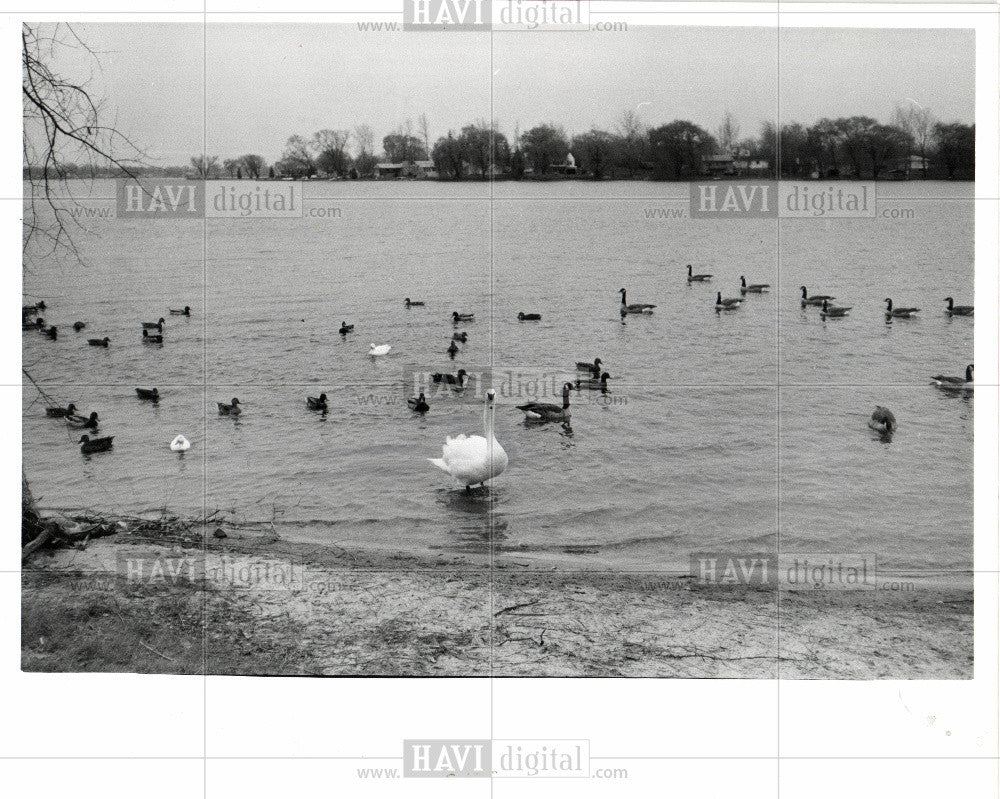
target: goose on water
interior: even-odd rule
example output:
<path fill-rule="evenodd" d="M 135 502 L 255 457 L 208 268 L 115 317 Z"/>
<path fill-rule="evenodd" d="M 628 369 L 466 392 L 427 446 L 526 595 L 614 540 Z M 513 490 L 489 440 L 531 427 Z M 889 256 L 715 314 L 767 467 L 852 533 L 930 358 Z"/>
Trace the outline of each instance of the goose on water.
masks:
<path fill-rule="evenodd" d="M 897 423 L 895 418 L 891 411 L 882 406 L 877 406 L 869 419 L 868 426 L 872 429 L 884 434 L 890 434 L 896 431 L 897 427 Z"/>
<path fill-rule="evenodd" d="M 388 354 L 391 349 L 391 345 L 385 344 L 378 345 L 371 343 L 368 355 L 373 357 L 378 356 L 382 356 Z"/>
<path fill-rule="evenodd" d="M 741 294 L 754 293 L 764 293 L 770 286 L 770 284 L 747 284 L 745 276 L 740 276 L 741 286 L 740 288 Z"/>
<path fill-rule="evenodd" d="M 142 328 L 145 330 L 156 330 L 162 333 L 162 329 L 165 323 L 165 319 L 162 317 L 156 322 L 146 322 L 142 323 Z"/>
<path fill-rule="evenodd" d="M 626 288 L 621 288 L 619 292 L 621 296 L 621 304 L 620 309 L 623 316 L 629 314 L 647 314 L 652 312 L 656 305 L 652 304 L 641 303 L 627 304 Z"/>
<path fill-rule="evenodd" d="M 58 336 L 57 326 L 52 326 L 42 332 L 52 340 L 57 340 Z"/>
<path fill-rule="evenodd" d="M 487 390 L 483 418 L 484 436 L 467 436 L 463 434 L 454 437 L 448 436 L 442 450 L 442 457 L 427 459 L 434 465 L 451 476 L 468 490 L 472 485 L 482 485 L 501 474 L 508 466 L 508 456 L 496 438 L 494 430 L 495 420 L 495 391 Z"/>
<path fill-rule="evenodd" d="M 191 443 L 182 435 L 177 435 L 170 444 L 170 450 L 178 452 L 183 452 L 189 450 L 191 447 Z"/>
<path fill-rule="evenodd" d="M 311 410 L 319 410 L 324 411 L 328 410 L 327 396 L 325 393 L 321 393 L 319 397 L 307 397 L 307 407 Z"/>
<path fill-rule="evenodd" d="M 743 301 L 743 298 L 723 298 L 721 292 L 717 292 L 717 298 L 715 304 L 715 308 L 718 310 L 733 310 L 738 309 Z"/>
<path fill-rule="evenodd" d="M 78 332 L 86 328 L 86 322 L 78 321 L 73 324 L 74 331 Z"/>
<path fill-rule="evenodd" d="M 340 335 L 344 336 L 354 330 L 354 324 L 348 325 L 343 320 L 341 326 L 339 330 Z"/>
<path fill-rule="evenodd" d="M 956 306 L 952 297 L 947 297 L 945 301 L 948 303 L 946 311 L 950 316 L 970 316 L 974 315 L 974 306 L 968 306 L 962 305 Z"/>
<path fill-rule="evenodd" d="M 841 318 L 846 316 L 853 306 L 836 306 L 830 305 L 828 300 L 824 300 L 822 304 L 821 316 L 825 318 Z"/>
<path fill-rule="evenodd" d="M 158 389 L 155 387 L 151 389 L 137 388 L 135 390 L 139 399 L 157 402 L 159 399 Z"/>
<path fill-rule="evenodd" d="M 150 334 L 149 331 L 144 329 L 143 332 L 143 342 L 151 344 L 163 344 L 163 338 L 162 334 Z"/>
<path fill-rule="evenodd" d="M 75 404 L 71 403 L 65 408 L 55 407 L 50 407 L 45 409 L 46 416 L 52 418 L 63 418 L 74 415 L 76 410 Z"/>
<path fill-rule="evenodd" d="M 607 391 L 607 382 L 610 377 L 609 372 L 603 372 L 600 377 L 580 378 L 576 380 L 575 386 L 577 390 L 585 389 Z"/>
<path fill-rule="evenodd" d="M 973 380 L 974 364 L 969 364 L 966 368 L 964 378 L 953 376 L 937 375 L 932 377 L 933 385 L 943 388 L 950 389 L 971 389 L 975 386 Z"/>
<path fill-rule="evenodd" d="M 191 311 L 190 306 L 186 306 L 180 310 L 173 309 L 169 309 L 169 314 L 174 315 L 191 316 Z"/>
<path fill-rule="evenodd" d="M 422 393 L 416 398 L 408 398 L 407 403 L 409 408 L 414 411 L 421 414 L 425 413 L 429 410 L 429 406 L 426 401 L 424 393 Z"/>
<path fill-rule="evenodd" d="M 102 338 L 104 339 L 91 338 L 87 340 L 88 346 L 94 346 L 107 348 L 110 343 L 110 339 L 107 337 Z"/>
<path fill-rule="evenodd" d="M 466 343 L 468 339 L 468 333 L 464 331 L 459 333 L 453 333 L 452 340 L 457 342 Z"/>
<path fill-rule="evenodd" d="M 459 369 L 457 374 L 441 373 L 435 373 L 430 376 L 434 383 L 443 383 L 453 385 L 463 386 L 467 377 L 467 372 L 463 369 Z"/>
<path fill-rule="evenodd" d="M 456 354 L 460 351 L 459 348 L 454 340 L 452 340 L 449 345 L 447 352 L 452 359 L 454 358 Z"/>
<path fill-rule="evenodd" d="M 81 445 L 80 449 L 83 454 L 88 454 L 110 450 L 111 449 L 114 436 L 92 439 L 87 435 L 83 435 L 79 441 Z"/>
<path fill-rule="evenodd" d="M 518 312 L 518 320 L 523 322 L 524 321 L 540 321 L 542 317 L 540 313 L 530 313 Z"/>
<path fill-rule="evenodd" d="M 885 313 L 887 317 L 902 318 L 910 318 L 921 309 L 914 307 L 894 307 L 893 302 L 890 298 L 886 298 L 884 301 L 887 305 Z"/>
<path fill-rule="evenodd" d="M 711 274 L 693 274 L 693 270 L 692 265 L 688 264 L 687 267 L 687 280 L 689 283 L 694 282 L 702 282 L 710 280 L 712 276 Z"/>
<path fill-rule="evenodd" d="M 39 317 L 32 322 L 28 322 L 23 319 L 22 326 L 22 330 L 40 330 L 44 328 L 45 322 L 43 318 Z"/>
<path fill-rule="evenodd" d="M 218 402 L 217 403 L 219 415 L 240 415 L 242 411 L 240 405 L 240 401 L 235 396 L 229 404 Z"/>
<path fill-rule="evenodd" d="M 805 286 L 801 286 L 800 289 L 802 293 L 801 304 L 803 307 L 808 306 L 821 306 L 824 301 L 830 301 L 835 299 L 835 297 L 830 295 L 817 295 L 809 296 Z"/>
<path fill-rule="evenodd" d="M 425 302 L 421 301 L 412 301 L 408 296 L 404 301 L 406 309 L 407 308 L 425 306 Z"/>
<path fill-rule="evenodd" d="M 563 401 L 561 406 L 555 404 L 534 402 L 516 406 L 523 411 L 528 420 L 537 421 L 566 421 L 571 417 L 569 395 L 574 385 L 568 382 L 563 385 L 562 393 Z"/>
<path fill-rule="evenodd" d="M 474 320 L 474 313 L 460 313 L 455 310 L 452 314 L 453 323 L 458 323 L 463 321 L 470 322 Z"/>
<path fill-rule="evenodd" d="M 576 362 L 576 369 L 579 371 L 589 371 L 592 375 L 596 377 L 600 375 L 601 371 L 600 367 L 602 363 L 601 358 L 595 358 L 593 363 L 581 362 Z"/>

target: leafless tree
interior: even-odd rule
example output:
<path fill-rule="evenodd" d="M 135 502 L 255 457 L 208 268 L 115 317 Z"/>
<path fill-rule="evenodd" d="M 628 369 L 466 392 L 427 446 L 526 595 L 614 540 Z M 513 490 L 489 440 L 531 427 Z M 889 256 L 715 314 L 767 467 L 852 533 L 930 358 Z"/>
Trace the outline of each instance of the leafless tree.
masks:
<path fill-rule="evenodd" d="M 727 109 L 724 114 L 722 122 L 717 129 L 716 138 L 721 152 L 729 154 L 733 149 L 739 138 L 740 126 L 733 115 Z"/>
<path fill-rule="evenodd" d="M 920 106 L 913 101 L 909 101 L 909 105 L 904 107 L 897 105 L 894 112 L 894 124 L 909 134 L 912 140 L 912 147 L 921 158 L 922 177 L 926 178 L 927 164 L 927 153 L 932 141 L 934 126 L 937 120 L 930 109 Z"/>
<path fill-rule="evenodd" d="M 426 113 L 422 113 L 418 120 L 419 127 L 421 135 L 424 141 L 425 151 L 429 154 L 431 150 L 429 142 L 429 125 Z"/>
<path fill-rule="evenodd" d="M 84 227 L 73 212 L 76 202 L 68 178 L 78 176 L 116 175 L 137 179 L 137 171 L 146 161 L 145 153 L 118 129 L 105 123 L 107 113 L 91 91 L 93 73 L 100 68 L 97 54 L 84 43 L 72 26 L 60 23 L 52 25 L 22 25 L 23 173 L 29 184 L 26 194 L 23 227 L 23 249 L 26 265 L 32 252 L 41 259 L 66 255 L 78 261 L 82 259 L 73 241 L 73 229 Z M 85 54 L 91 61 L 91 75 L 82 80 L 70 78 L 59 73 L 52 65 L 62 54 L 71 51 Z M 42 245 L 40 251 L 33 248 L 37 242 Z"/>

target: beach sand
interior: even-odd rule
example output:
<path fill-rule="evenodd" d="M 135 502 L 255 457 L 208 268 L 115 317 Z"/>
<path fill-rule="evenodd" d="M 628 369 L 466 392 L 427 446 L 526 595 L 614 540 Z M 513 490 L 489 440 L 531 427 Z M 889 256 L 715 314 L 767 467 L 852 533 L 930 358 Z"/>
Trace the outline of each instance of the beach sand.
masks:
<path fill-rule="evenodd" d="M 699 586 L 690 576 L 582 571 L 500 559 L 449 555 L 421 558 L 291 543 L 280 538 L 280 531 L 226 529 L 226 538 L 213 538 L 214 527 L 170 535 L 124 533 L 90 541 L 85 548 L 35 553 L 22 575 L 22 669 L 32 671 L 388 676 L 538 676 L 836 679 L 970 679 L 973 675 L 973 590 L 916 584 L 909 590 L 832 590 Z"/>

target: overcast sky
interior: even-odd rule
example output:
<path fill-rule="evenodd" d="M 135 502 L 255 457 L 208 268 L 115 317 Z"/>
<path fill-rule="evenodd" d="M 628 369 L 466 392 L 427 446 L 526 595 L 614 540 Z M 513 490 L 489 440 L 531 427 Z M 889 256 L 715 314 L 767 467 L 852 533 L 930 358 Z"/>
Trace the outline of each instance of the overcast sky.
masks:
<path fill-rule="evenodd" d="M 675 119 L 688 119 L 714 131 L 727 108 L 738 118 L 742 137 L 755 134 L 766 117 L 809 124 L 819 118 L 863 114 L 889 121 L 895 103 L 915 101 L 945 120 L 974 121 L 974 33 L 960 30 L 783 29 L 780 36 L 771 28 L 632 27 L 626 32 L 513 33 L 359 32 L 355 25 L 209 25 L 206 33 L 200 25 L 88 24 L 74 27 L 100 55 L 101 67 L 91 84 L 120 128 L 163 163 L 180 164 L 204 149 L 223 158 L 252 152 L 277 160 L 289 135 L 369 123 L 377 140 L 409 118 L 428 115 L 432 140 L 477 119 L 495 118 L 506 134 L 549 120 L 563 125 L 570 134 L 594 127 L 611 128 L 624 108 L 638 109 L 643 122 L 652 126 Z M 64 57 L 58 65 L 67 72 L 81 67 L 78 57 Z"/>

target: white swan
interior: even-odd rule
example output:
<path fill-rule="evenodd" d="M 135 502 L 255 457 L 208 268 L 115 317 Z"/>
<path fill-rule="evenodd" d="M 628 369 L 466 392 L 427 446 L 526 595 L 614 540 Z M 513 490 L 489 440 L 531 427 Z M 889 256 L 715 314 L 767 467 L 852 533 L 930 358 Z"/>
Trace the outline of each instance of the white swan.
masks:
<path fill-rule="evenodd" d="M 178 435 L 170 444 L 170 449 L 173 451 L 181 452 L 189 450 L 192 444 L 182 435 Z"/>
<path fill-rule="evenodd" d="M 486 481 L 498 476 L 507 468 L 508 456 L 494 435 L 495 395 L 494 390 L 487 390 L 483 419 L 484 429 L 484 436 L 468 436 L 461 434 L 455 437 L 448 436 L 442 450 L 442 457 L 427 459 L 433 464 L 450 475 L 468 490 L 473 485 L 484 485 Z"/>
<path fill-rule="evenodd" d="M 368 354 L 371 356 L 377 356 L 386 355 L 391 349 L 391 345 L 384 344 L 382 345 L 377 345 L 373 343 L 370 346 L 370 350 Z"/>

